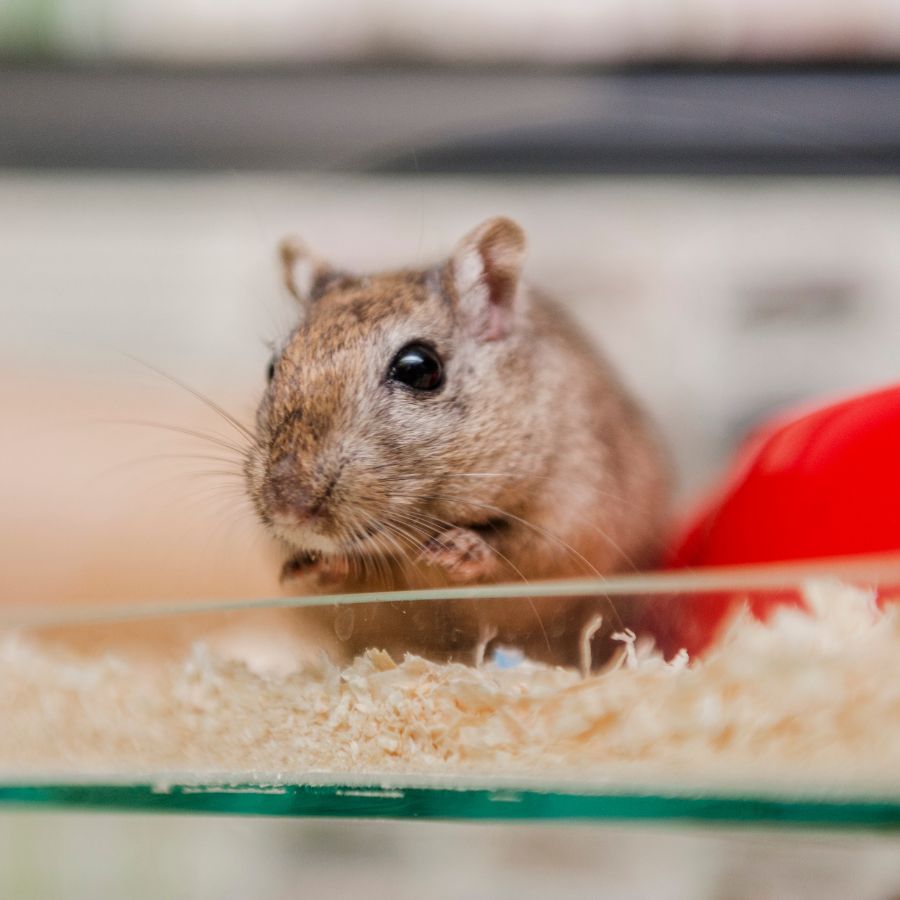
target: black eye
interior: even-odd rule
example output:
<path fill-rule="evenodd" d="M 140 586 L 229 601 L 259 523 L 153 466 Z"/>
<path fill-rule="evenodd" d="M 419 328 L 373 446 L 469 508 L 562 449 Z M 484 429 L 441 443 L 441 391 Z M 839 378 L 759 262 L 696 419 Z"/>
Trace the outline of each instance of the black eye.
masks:
<path fill-rule="evenodd" d="M 443 365 L 441 359 L 434 350 L 422 344 L 412 343 L 402 348 L 397 354 L 391 364 L 388 375 L 389 380 L 401 383 L 419 391 L 434 391 L 443 385 Z"/>
<path fill-rule="evenodd" d="M 274 358 L 268 363 L 267 374 L 267 380 L 270 384 L 274 378 L 276 369 L 276 361 Z"/>

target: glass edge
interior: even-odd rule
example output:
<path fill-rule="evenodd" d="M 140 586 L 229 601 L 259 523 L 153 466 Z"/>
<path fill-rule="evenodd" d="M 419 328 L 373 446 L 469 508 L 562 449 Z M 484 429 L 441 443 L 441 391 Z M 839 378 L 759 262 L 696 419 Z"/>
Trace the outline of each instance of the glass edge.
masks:
<path fill-rule="evenodd" d="M 10 808 L 87 809 L 110 812 L 146 812 L 240 815 L 279 817 L 325 817 L 478 821 L 542 821 L 625 822 L 855 830 L 900 831 L 900 798 L 845 796 L 815 796 L 780 797 L 762 793 L 670 793 L 655 791 L 580 792 L 507 786 L 499 789 L 470 786 L 446 787 L 387 787 L 379 783 L 258 785 L 249 783 L 225 785 L 129 783 L 51 782 L 39 784 L 0 783 L 0 804 Z"/>
<path fill-rule="evenodd" d="M 691 570 L 666 570 L 610 576 L 520 583 L 492 584 L 419 590 L 346 594 L 178 601 L 149 601 L 107 606 L 45 607 L 10 605 L 0 606 L 0 628 L 18 628 L 109 623 L 174 616 L 260 609 L 295 608 L 381 603 L 564 597 L 591 595 L 606 597 L 627 597 L 745 591 L 800 589 L 811 580 L 837 579 L 876 588 L 880 585 L 900 583 L 900 554 L 883 555 L 733 567 L 714 567 Z"/>

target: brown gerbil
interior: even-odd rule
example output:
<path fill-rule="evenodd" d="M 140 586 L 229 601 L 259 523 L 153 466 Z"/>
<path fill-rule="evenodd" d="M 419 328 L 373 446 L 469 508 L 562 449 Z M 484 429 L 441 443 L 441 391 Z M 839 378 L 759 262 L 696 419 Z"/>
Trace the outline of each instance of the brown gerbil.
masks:
<path fill-rule="evenodd" d="M 656 557 L 667 507 L 668 465 L 655 431 L 600 354 L 557 306 L 524 285 L 519 277 L 526 243 L 521 228 L 509 219 L 495 217 L 466 235 L 445 263 L 422 271 L 407 270 L 361 277 L 335 270 L 291 240 L 281 245 L 285 280 L 303 307 L 302 319 L 271 363 L 269 384 L 257 414 L 257 440 L 246 460 L 246 480 L 260 518 L 288 549 L 285 578 L 305 580 L 307 591 L 339 592 L 606 573 L 651 565 Z M 355 621 L 335 626 L 350 653 L 372 644 L 453 656 L 473 647 L 486 632 L 512 643 L 525 643 L 524 632 L 536 635 L 535 655 L 560 659 L 552 643 L 565 632 L 572 605 L 558 600 L 465 605 L 414 604 L 392 611 L 369 607 L 340 612 Z M 417 646 L 409 647 L 414 615 Z"/>

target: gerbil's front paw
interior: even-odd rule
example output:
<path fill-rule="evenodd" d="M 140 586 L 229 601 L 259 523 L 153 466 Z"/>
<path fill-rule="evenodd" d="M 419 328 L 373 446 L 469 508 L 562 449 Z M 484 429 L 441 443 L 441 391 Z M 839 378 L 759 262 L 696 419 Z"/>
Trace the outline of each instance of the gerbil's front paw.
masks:
<path fill-rule="evenodd" d="M 420 558 L 424 563 L 442 568 L 454 582 L 468 582 L 490 577 L 497 569 L 497 556 L 489 545 L 476 532 L 463 528 L 454 527 L 438 534 L 427 542 Z"/>
<path fill-rule="evenodd" d="M 324 557 L 320 554 L 311 552 L 304 552 L 291 557 L 284 565 L 281 572 L 281 583 L 287 585 L 300 581 L 306 581 L 319 588 L 327 588 L 332 587 L 345 580 L 348 574 L 348 565 L 346 559 L 335 557 Z"/>

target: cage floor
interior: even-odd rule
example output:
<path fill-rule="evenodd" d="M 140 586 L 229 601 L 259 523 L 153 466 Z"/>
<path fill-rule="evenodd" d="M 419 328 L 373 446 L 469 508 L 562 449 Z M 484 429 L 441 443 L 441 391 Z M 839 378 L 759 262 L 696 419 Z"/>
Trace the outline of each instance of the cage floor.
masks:
<path fill-rule="evenodd" d="M 683 616 L 704 593 L 723 589 L 762 601 L 770 590 L 801 583 L 807 610 L 786 608 L 765 625 L 743 614 L 698 668 L 636 651 L 633 634 L 616 668 L 597 671 L 526 662 L 484 664 L 436 663 L 411 654 L 396 662 L 384 651 L 368 651 L 344 668 L 327 661 L 287 674 L 265 673 L 203 653 L 180 664 L 128 665 L 126 636 L 145 620 L 161 616 L 170 625 L 211 605 L 8 610 L 2 689 L 5 729 L 0 735 L 0 805 L 285 816 L 461 820 L 641 821 L 859 830 L 900 830 L 900 770 L 897 766 L 896 687 L 897 609 L 879 613 L 875 604 L 899 583 L 896 559 L 811 564 L 811 571 L 847 581 L 809 580 L 810 567 L 786 566 L 677 575 L 661 573 L 595 582 L 567 581 L 528 585 L 527 593 L 560 598 L 587 593 L 645 597 Z M 318 605 L 336 618 L 355 608 L 401 601 L 426 610 L 431 601 L 473 603 L 520 596 L 523 587 L 497 585 L 404 594 L 284 599 L 282 605 Z M 122 660 L 62 656 L 27 645 L 47 626 L 78 631 L 105 622 L 120 628 Z M 280 602 L 263 600 L 236 604 L 268 611 Z M 408 611 L 410 643 L 419 618 Z"/>

